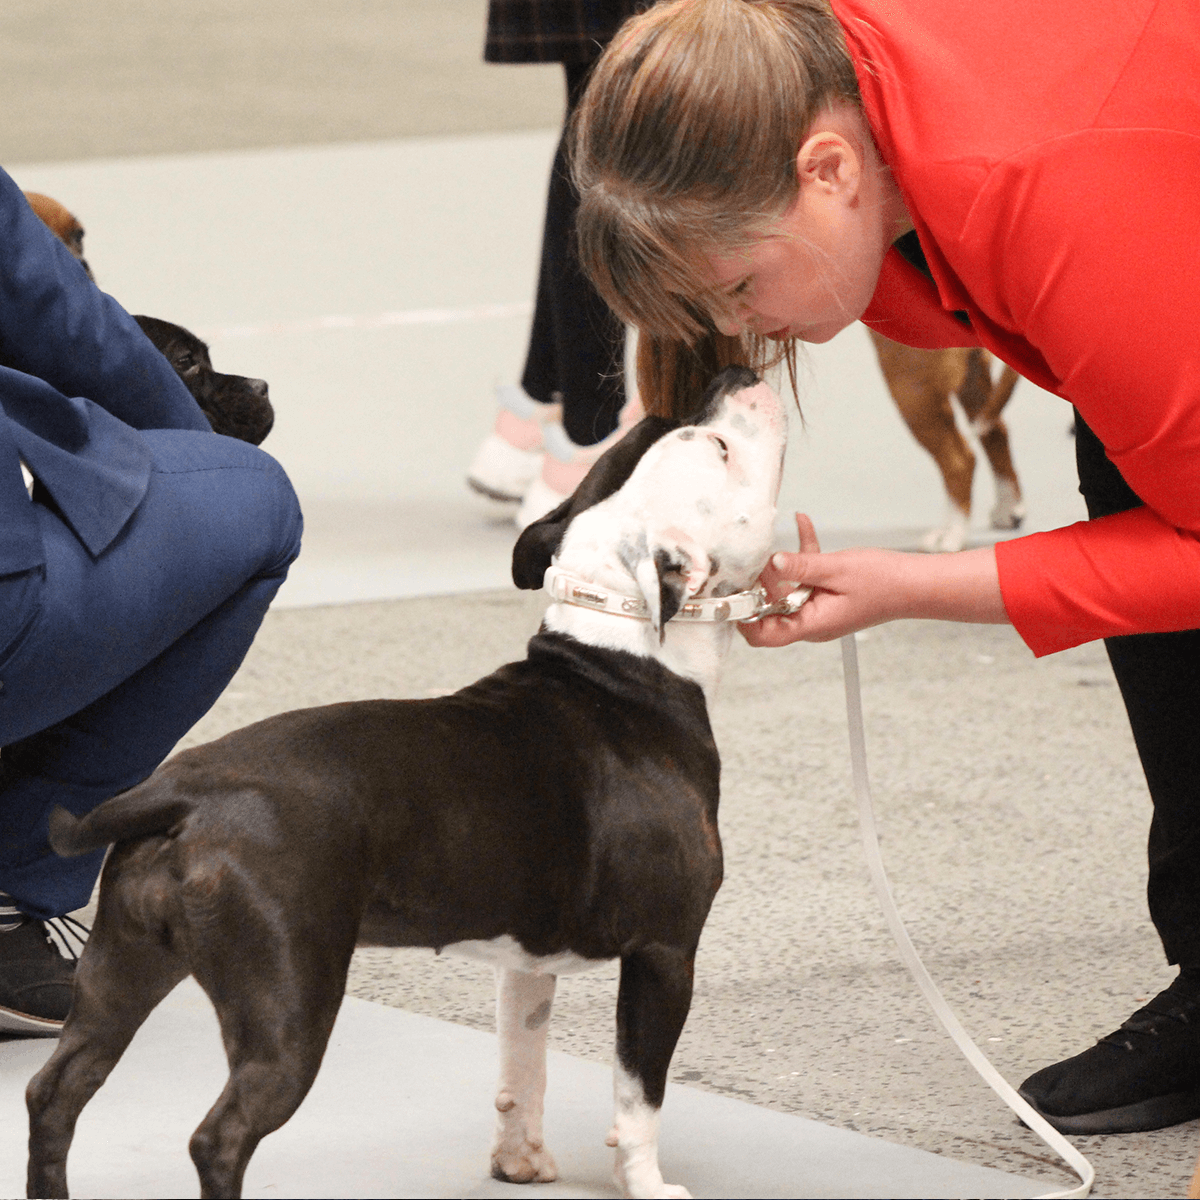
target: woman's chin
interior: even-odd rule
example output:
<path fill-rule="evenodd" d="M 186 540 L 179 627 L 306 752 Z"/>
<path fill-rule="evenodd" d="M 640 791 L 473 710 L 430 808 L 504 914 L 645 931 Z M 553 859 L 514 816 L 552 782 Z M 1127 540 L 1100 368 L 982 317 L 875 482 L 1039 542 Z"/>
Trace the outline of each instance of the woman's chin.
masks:
<path fill-rule="evenodd" d="M 848 326 L 841 324 L 829 324 L 804 328 L 793 335 L 797 339 L 810 344 L 824 344 L 831 340 Z"/>

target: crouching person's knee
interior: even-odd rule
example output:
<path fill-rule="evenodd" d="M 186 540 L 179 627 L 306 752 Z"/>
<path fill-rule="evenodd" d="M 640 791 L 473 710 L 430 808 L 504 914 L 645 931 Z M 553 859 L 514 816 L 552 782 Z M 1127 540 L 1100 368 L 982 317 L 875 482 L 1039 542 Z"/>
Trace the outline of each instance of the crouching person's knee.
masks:
<path fill-rule="evenodd" d="M 303 517 L 299 501 L 292 483 L 281 466 L 270 456 L 260 451 L 267 464 L 263 472 L 263 493 L 259 518 L 268 526 L 270 533 L 268 554 L 264 560 L 263 574 L 285 573 L 300 552 L 303 529 Z"/>

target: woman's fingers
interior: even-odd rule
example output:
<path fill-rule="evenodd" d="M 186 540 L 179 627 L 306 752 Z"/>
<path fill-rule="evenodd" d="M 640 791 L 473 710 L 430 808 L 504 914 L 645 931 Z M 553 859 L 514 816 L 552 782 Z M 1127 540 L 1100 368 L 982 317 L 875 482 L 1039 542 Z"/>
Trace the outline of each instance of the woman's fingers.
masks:
<path fill-rule="evenodd" d="M 761 574 L 760 581 L 766 589 L 769 600 L 774 601 L 781 599 L 801 586 L 814 586 L 813 574 L 821 576 L 819 540 L 812 522 L 806 514 L 795 513 L 800 549 L 798 553 L 779 552 L 773 555 Z M 743 635 L 750 644 L 756 646 L 782 646 L 805 636 L 797 613 L 789 617 L 774 616 L 739 626 Z M 814 595 L 802 607 L 801 612 L 813 603 Z"/>
<path fill-rule="evenodd" d="M 767 617 L 755 625 L 742 627 L 746 641 L 755 646 L 782 646 L 798 640 L 824 642 L 902 615 L 903 577 L 909 556 L 870 548 L 826 553 L 774 555 L 771 565 L 774 597 L 786 594 L 798 585 L 813 588 L 810 599 L 792 616 Z"/>
<path fill-rule="evenodd" d="M 801 548 L 798 553 L 775 553 L 761 577 L 772 602 L 800 587 L 812 588 L 810 598 L 791 616 L 770 616 L 758 622 L 739 626 L 748 643 L 755 646 L 782 646 L 797 641 L 827 641 L 888 621 L 906 617 L 989 623 L 1008 623 L 993 548 L 983 547 L 950 555 L 924 555 L 868 547 L 822 554 L 809 519 L 796 515 Z"/>
<path fill-rule="evenodd" d="M 799 538 L 800 553 L 805 554 L 816 554 L 820 553 L 819 541 L 811 519 L 805 514 L 796 512 L 795 517 Z"/>
<path fill-rule="evenodd" d="M 800 553 L 781 552 L 774 554 L 761 574 L 761 582 L 766 587 L 769 599 L 773 601 L 783 597 L 804 581 L 801 577 L 806 567 L 809 556 L 820 554 L 820 544 L 813 525 L 808 515 L 796 513 L 795 517 L 799 538 Z"/>

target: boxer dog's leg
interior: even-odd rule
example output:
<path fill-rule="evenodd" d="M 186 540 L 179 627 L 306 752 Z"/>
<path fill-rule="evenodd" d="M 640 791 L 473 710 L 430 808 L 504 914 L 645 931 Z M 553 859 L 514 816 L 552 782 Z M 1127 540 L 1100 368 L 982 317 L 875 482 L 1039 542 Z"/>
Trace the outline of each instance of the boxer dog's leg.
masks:
<path fill-rule="evenodd" d="M 497 1025 L 500 1059 L 500 1081 L 495 1103 L 498 1115 L 491 1160 L 493 1177 L 511 1182 L 548 1182 L 557 1178 L 557 1167 L 543 1140 L 543 1109 L 546 1080 L 546 1040 L 556 983 L 555 975 L 537 975 L 502 967 L 497 968 Z"/>
<path fill-rule="evenodd" d="M 614 1178 L 623 1195 L 638 1198 L 654 1197 L 689 1198 L 688 1190 L 664 1183 L 658 1162 L 658 1129 L 669 1064 L 689 1011 L 693 982 L 694 950 L 689 953 L 660 944 L 648 946 L 622 958 L 617 1010 L 617 1040 L 614 1073 L 615 1120 L 607 1142 L 618 1150 Z"/>
<path fill-rule="evenodd" d="M 996 500 L 990 514 L 991 527 L 998 529 L 1018 529 L 1026 514 L 1011 452 L 1007 428 L 1001 415 L 1020 377 L 1011 367 L 1004 366 L 997 382 L 992 382 L 989 359 L 982 350 L 972 350 L 966 379 L 957 396 L 970 420 L 972 430 L 980 440 L 993 474 L 996 492 Z"/>

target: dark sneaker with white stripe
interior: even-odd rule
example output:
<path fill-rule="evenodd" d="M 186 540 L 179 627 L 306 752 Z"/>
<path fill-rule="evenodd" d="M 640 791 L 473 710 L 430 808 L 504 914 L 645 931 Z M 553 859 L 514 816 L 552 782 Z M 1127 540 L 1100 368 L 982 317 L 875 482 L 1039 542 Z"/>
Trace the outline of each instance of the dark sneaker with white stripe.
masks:
<path fill-rule="evenodd" d="M 60 1031 L 71 1004 L 75 962 L 64 957 L 50 936 L 48 924 L 22 913 L 8 896 L 0 892 L 0 1033 L 56 1036 Z M 85 928 L 67 917 L 59 920 L 86 932 Z M 68 930 L 78 939 L 78 932 Z"/>
<path fill-rule="evenodd" d="M 1174 983 L 1088 1051 L 1034 1073 L 1020 1086 L 1019 1093 L 1059 1131 L 1071 1134 L 1096 1134 L 1142 1132 L 1175 1125 L 1200 1116 L 1200 982 L 1181 975 Z"/>

